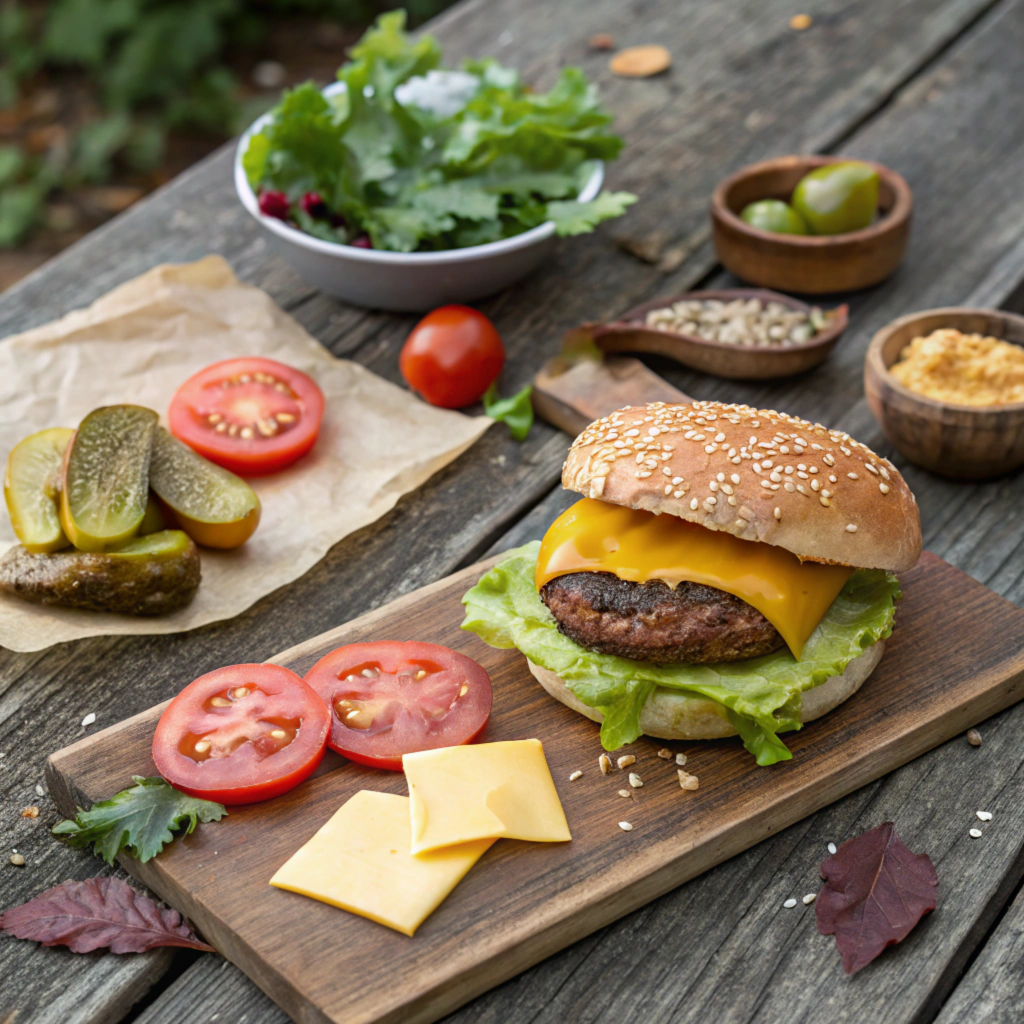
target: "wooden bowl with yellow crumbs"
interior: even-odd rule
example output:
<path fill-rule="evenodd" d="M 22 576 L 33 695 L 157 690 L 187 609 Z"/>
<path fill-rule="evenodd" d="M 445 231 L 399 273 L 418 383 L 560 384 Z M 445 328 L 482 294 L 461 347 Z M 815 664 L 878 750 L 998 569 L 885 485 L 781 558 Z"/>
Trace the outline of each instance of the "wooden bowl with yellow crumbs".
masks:
<path fill-rule="evenodd" d="M 955 307 L 929 310 L 899 318 L 874 335 L 865 360 L 865 392 L 870 407 L 888 439 L 909 460 L 940 475 L 958 479 L 985 479 L 1008 473 L 1024 464 L 1024 317 L 1002 311 Z M 991 338 L 1015 347 L 1011 350 L 992 343 Z"/>

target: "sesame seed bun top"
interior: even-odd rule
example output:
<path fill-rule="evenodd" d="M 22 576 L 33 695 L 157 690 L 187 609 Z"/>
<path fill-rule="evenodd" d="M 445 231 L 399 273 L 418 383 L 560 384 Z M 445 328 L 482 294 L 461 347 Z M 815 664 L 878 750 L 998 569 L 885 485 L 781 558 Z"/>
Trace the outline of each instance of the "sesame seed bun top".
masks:
<path fill-rule="evenodd" d="M 670 405 L 661 402 L 621 409 L 589 425 L 573 443 L 563 469 L 562 486 L 594 498 L 629 507 L 673 515 L 705 527 L 784 548 L 806 560 L 896 571 L 908 570 L 918 559 L 922 543 L 919 511 L 909 487 L 892 464 L 846 434 L 783 413 L 715 402 Z"/>

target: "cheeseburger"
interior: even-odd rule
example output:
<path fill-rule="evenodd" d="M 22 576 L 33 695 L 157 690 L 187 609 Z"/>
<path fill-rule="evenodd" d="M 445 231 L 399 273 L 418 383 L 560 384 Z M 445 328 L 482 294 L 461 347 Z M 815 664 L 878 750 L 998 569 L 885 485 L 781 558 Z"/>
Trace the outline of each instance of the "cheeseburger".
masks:
<path fill-rule="evenodd" d="M 860 688 L 882 656 L 900 594 L 896 573 L 913 567 L 921 551 L 920 519 L 914 497 L 894 465 L 848 435 L 786 414 L 714 402 L 626 407 L 593 423 L 574 441 L 563 468 L 563 486 L 584 496 L 553 523 L 542 541 L 511 552 L 466 595 L 466 627 L 497 648 L 516 647 L 526 655 L 532 673 L 550 695 L 601 725 L 602 744 L 611 751 L 643 734 L 665 739 L 696 740 L 739 735 L 761 765 L 791 757 L 779 735 L 828 712 Z"/>

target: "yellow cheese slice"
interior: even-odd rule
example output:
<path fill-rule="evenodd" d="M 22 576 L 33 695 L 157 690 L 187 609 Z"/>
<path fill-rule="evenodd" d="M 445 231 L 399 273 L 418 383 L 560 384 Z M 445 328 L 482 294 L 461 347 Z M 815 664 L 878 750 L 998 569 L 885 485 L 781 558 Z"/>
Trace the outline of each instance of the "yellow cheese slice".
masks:
<path fill-rule="evenodd" d="M 538 590 L 556 576 L 583 571 L 607 572 L 634 583 L 658 578 L 673 587 L 683 581 L 700 583 L 737 596 L 759 611 L 777 630 L 798 660 L 804 645 L 851 575 L 853 568 L 802 561 L 793 553 L 771 544 L 743 540 L 721 531 L 714 531 L 668 514 L 657 515 L 593 499 L 583 499 L 569 508 L 552 525 L 543 539 L 537 563 L 536 582 Z"/>
<path fill-rule="evenodd" d="M 410 852 L 410 800 L 404 796 L 361 790 L 343 805 L 322 828 L 279 869 L 269 883 L 275 887 L 293 891 L 368 918 L 410 936 L 439 905 L 494 841 L 488 838 L 415 857 Z"/>
<path fill-rule="evenodd" d="M 403 766 L 409 788 L 412 831 L 412 852 L 416 854 L 482 839 L 509 838 L 540 842 L 568 841 L 572 838 L 539 739 L 466 745 L 429 750 L 404 755 Z"/>

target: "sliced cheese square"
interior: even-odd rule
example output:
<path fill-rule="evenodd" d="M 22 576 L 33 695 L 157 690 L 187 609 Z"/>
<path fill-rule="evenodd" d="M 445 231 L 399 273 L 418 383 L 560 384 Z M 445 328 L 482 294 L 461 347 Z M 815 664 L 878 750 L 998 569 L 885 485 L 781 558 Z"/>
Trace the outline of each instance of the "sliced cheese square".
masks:
<path fill-rule="evenodd" d="M 296 892 L 368 918 L 410 936 L 440 904 L 494 841 L 485 839 L 420 856 L 410 854 L 410 800 L 403 796 L 361 790 L 343 805 L 322 828 L 279 869 L 270 881 L 271 886 Z"/>
<path fill-rule="evenodd" d="M 539 740 L 531 739 L 457 746 L 406 754 L 402 761 L 409 788 L 413 855 L 482 839 L 509 838 L 541 842 L 569 841 L 572 837 Z"/>

